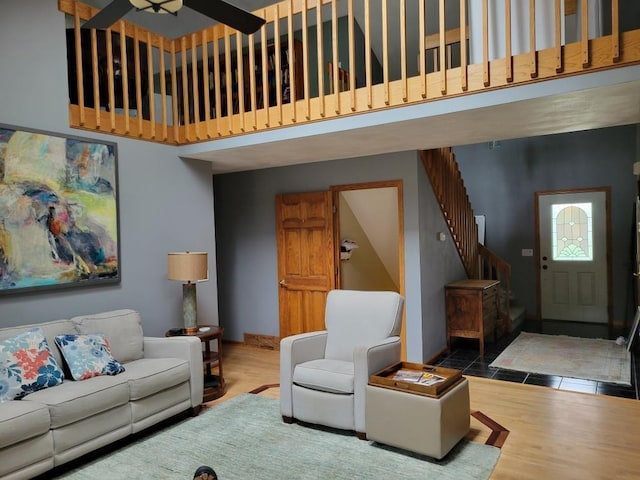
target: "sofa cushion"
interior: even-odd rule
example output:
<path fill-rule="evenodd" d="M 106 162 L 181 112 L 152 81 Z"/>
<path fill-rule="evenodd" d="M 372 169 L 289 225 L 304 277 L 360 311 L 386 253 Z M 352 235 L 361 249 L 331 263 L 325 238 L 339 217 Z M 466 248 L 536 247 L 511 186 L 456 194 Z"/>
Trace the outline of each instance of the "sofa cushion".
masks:
<path fill-rule="evenodd" d="M 133 310 L 126 309 L 100 313 L 93 315 L 78 316 L 71 319 L 75 326 L 76 333 L 83 334 L 91 334 L 100 333 L 105 335 L 109 342 L 113 357 L 120 363 L 124 363 L 143 358 L 143 335 L 140 314 Z"/>
<path fill-rule="evenodd" d="M 120 376 L 128 380 L 130 389 L 130 400 L 135 401 L 149 396 L 171 387 L 185 382 L 190 379 L 190 371 L 189 364 L 186 360 L 175 358 L 155 358 L 153 359 L 142 359 L 127 363 L 125 372 Z"/>
<path fill-rule="evenodd" d="M 35 328 L 0 341 L 0 401 L 19 399 L 30 393 L 49 387 L 58 385 L 63 382 L 64 375 L 50 349 L 42 330 L 39 328 Z"/>
<path fill-rule="evenodd" d="M 293 375 L 293 383 L 300 386 L 316 390 L 334 393 L 352 394 L 354 391 L 354 364 L 351 362 L 327 359 L 318 359 L 299 364 L 295 367 Z"/>
<path fill-rule="evenodd" d="M 9 401 L 3 403 L 0 409 L 0 424 L 3 426 L 0 429 L 0 449 L 43 434 L 49 431 L 50 421 L 49 411 L 47 406 L 36 402 L 16 401 Z"/>
<path fill-rule="evenodd" d="M 31 401 L 48 405 L 51 418 L 51 428 L 55 429 L 76 422 L 121 405 L 127 404 L 129 399 L 129 389 L 127 380 L 119 376 L 98 376 L 79 382 L 67 381 L 57 387 L 36 392 L 26 397 L 21 401 Z"/>
<path fill-rule="evenodd" d="M 0 340 L 17 335 L 18 334 L 36 328 L 40 328 L 43 332 L 51 351 L 59 366 L 63 366 L 63 360 L 60 352 L 55 346 L 55 336 L 66 333 L 76 333 L 74 325 L 70 320 L 58 320 L 54 321 L 13 327 L 8 327 L 0 329 Z"/>
<path fill-rule="evenodd" d="M 117 375 L 125 370 L 123 366 L 117 361 L 112 356 L 108 341 L 102 334 L 90 334 L 88 335 L 65 335 L 57 336 L 55 340 L 62 353 L 71 375 L 74 380 L 82 380 L 96 376 L 103 375 Z"/>

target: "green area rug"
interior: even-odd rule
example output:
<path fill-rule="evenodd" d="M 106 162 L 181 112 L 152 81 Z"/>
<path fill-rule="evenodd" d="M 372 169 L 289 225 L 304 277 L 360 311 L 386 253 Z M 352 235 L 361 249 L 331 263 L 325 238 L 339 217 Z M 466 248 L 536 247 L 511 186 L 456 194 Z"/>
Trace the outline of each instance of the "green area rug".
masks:
<path fill-rule="evenodd" d="M 282 422 L 279 409 L 279 400 L 248 394 L 244 394 L 210 408 L 195 418 L 190 418 L 120 449 L 109 455 L 95 460 L 58 477 L 72 479 L 170 479 L 191 480 L 196 467 L 206 464 L 214 468 L 220 480 L 353 479 L 436 479 L 440 480 L 487 479 L 491 474 L 501 452 L 498 448 L 462 440 L 441 462 L 367 441 L 359 440 L 356 435 Z"/>
<path fill-rule="evenodd" d="M 630 385 L 631 362 L 631 355 L 624 345 L 619 345 L 612 340 L 572 337 L 561 335 L 547 335 L 523 332 L 489 365 L 497 368 L 575 378 L 627 385 Z"/>

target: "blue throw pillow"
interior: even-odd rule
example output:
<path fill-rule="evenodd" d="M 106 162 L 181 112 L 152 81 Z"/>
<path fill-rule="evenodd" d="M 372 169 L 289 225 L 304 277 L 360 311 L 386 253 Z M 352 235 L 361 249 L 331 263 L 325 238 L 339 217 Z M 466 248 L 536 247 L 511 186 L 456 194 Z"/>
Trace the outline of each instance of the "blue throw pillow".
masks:
<path fill-rule="evenodd" d="M 85 335 L 67 334 L 55 336 L 55 341 L 60 349 L 65 360 L 69 368 L 71 375 L 74 380 L 82 380 L 96 376 L 105 375 L 116 375 L 125 371 L 124 367 L 116 360 L 112 356 L 108 341 L 102 334 L 89 334 Z"/>
<path fill-rule="evenodd" d="M 64 375 L 49 347 L 43 332 L 40 328 L 35 328 L 9 338 L 0 341 L 0 401 L 16 400 L 41 389 L 58 385 L 63 382 Z"/>

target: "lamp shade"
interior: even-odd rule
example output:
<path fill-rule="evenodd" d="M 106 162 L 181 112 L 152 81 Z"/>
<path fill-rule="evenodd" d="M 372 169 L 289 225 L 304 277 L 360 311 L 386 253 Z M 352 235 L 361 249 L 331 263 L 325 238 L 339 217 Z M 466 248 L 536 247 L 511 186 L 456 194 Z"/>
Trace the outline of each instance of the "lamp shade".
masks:
<path fill-rule="evenodd" d="M 168 254 L 168 279 L 171 280 L 187 282 L 194 282 L 208 280 L 208 254 L 204 252 L 176 252 Z"/>

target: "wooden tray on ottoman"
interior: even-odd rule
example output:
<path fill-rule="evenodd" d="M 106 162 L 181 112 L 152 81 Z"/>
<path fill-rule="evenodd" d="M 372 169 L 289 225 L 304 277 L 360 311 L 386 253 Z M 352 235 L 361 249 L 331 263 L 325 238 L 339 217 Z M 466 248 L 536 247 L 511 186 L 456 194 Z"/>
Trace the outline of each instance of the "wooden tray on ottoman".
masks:
<path fill-rule="evenodd" d="M 460 370 L 408 362 L 399 362 L 395 364 L 371 375 L 369 384 L 375 386 L 432 397 L 438 398 L 464 378 Z"/>

